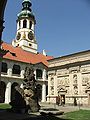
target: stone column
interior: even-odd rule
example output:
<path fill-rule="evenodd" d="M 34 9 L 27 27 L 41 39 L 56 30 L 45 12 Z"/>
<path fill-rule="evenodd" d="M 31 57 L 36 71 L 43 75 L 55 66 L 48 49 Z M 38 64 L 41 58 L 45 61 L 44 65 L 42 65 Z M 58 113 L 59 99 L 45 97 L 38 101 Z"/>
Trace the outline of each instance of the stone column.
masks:
<path fill-rule="evenodd" d="M 46 81 L 45 83 L 46 79 L 46 70 L 44 68 L 43 73 L 43 77 L 42 90 L 42 102 L 46 102 Z"/>
<path fill-rule="evenodd" d="M 23 28 L 23 20 L 21 20 L 21 28 Z"/>
<path fill-rule="evenodd" d="M 30 25 L 28 24 L 30 24 L 28 19 L 27 22 L 27 29 L 28 27 L 28 30 Z"/>
<path fill-rule="evenodd" d="M 12 72 L 13 66 L 12 62 L 9 62 L 8 65 L 8 71 L 7 72 L 9 77 L 13 76 L 12 75 Z"/>
<path fill-rule="evenodd" d="M 54 96 L 58 96 L 57 87 L 58 86 L 57 83 L 57 76 L 55 74 L 54 79 Z M 54 101 L 56 102 L 56 97 Z"/>
<path fill-rule="evenodd" d="M 24 79 L 24 70 L 21 70 L 21 75 L 20 73 L 22 79 L 23 77 Z"/>
<path fill-rule="evenodd" d="M 17 23 L 17 31 L 19 28 L 19 20 Z"/>
<path fill-rule="evenodd" d="M 5 103 L 7 103 L 8 104 L 11 100 L 11 82 L 8 82 L 6 86 L 5 97 Z"/>
<path fill-rule="evenodd" d="M 42 102 L 46 102 L 46 86 L 45 82 L 43 82 L 42 89 Z"/>
<path fill-rule="evenodd" d="M 32 23 L 32 28 L 31 28 L 34 32 L 34 23 Z"/>
<path fill-rule="evenodd" d="M 12 76 L 12 68 L 8 68 L 8 76 Z"/>
<path fill-rule="evenodd" d="M 46 70 L 44 68 L 43 73 L 43 77 L 42 75 L 43 81 L 46 81 L 47 80 L 46 75 Z"/>
<path fill-rule="evenodd" d="M 36 79 L 36 69 L 34 69 L 35 81 Z"/>

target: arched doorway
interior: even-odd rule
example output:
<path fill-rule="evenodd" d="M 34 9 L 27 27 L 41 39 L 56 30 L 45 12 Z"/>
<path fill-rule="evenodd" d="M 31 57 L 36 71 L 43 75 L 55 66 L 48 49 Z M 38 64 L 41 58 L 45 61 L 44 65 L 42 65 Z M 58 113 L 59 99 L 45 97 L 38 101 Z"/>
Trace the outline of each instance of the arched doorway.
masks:
<path fill-rule="evenodd" d="M 11 87 L 11 101 L 14 101 L 15 99 L 16 90 L 15 87 L 19 85 L 18 83 L 14 82 Z"/>
<path fill-rule="evenodd" d="M 42 97 L 42 87 L 39 83 L 37 86 L 38 98 L 38 100 L 41 101 Z"/>
<path fill-rule="evenodd" d="M 5 97 L 6 85 L 3 81 L 1 81 L 0 86 L 0 103 L 4 103 L 5 101 Z"/>

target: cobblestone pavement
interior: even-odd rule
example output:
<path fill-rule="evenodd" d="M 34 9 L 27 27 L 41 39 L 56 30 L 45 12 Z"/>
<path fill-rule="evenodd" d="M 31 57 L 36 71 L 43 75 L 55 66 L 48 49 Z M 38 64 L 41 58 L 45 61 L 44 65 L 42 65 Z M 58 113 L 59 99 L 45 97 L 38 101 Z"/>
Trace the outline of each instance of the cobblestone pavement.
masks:
<path fill-rule="evenodd" d="M 58 116 L 41 116 L 39 112 L 38 113 L 34 113 L 29 115 L 25 114 L 20 114 L 16 113 L 18 114 L 11 112 L 9 112 L 5 110 L 0 110 L 0 120 L 65 120 L 61 118 L 63 117 L 61 116 L 56 117 Z M 46 109 L 46 110 L 51 108 L 51 109 L 55 110 L 53 109 L 57 109 L 62 112 L 63 110 L 64 113 L 74 111 L 76 111 L 80 109 L 90 110 L 90 107 L 88 106 L 83 106 L 85 107 L 79 106 L 65 106 L 67 105 L 63 106 L 58 106 L 55 104 L 40 103 L 41 107 L 41 109 Z"/>

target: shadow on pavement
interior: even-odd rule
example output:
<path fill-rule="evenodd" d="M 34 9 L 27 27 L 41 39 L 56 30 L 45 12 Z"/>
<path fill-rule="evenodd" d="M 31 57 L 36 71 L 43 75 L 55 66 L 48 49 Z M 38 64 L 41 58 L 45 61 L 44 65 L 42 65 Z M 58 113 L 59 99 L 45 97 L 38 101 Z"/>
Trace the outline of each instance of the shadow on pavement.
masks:
<path fill-rule="evenodd" d="M 26 114 L 22 114 L 16 113 L 13 112 L 8 110 L 4 110 L 0 109 L 0 120 L 71 120 L 69 119 L 64 119 L 60 117 L 62 116 L 58 116 L 58 117 L 54 115 L 41 115 L 38 113 L 31 113 L 30 115 Z"/>
<path fill-rule="evenodd" d="M 69 120 L 71 119 L 65 119 L 54 116 L 37 116 L 35 117 L 36 116 L 25 119 L 22 120 Z"/>

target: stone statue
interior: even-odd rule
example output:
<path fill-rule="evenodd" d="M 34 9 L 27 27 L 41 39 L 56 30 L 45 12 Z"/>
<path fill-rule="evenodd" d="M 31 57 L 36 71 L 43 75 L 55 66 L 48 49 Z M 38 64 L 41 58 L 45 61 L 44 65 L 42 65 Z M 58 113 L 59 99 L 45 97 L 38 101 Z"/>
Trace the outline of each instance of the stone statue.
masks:
<path fill-rule="evenodd" d="M 25 84 L 24 85 L 24 98 L 26 102 L 26 106 L 28 106 L 28 112 L 33 111 L 31 112 L 35 112 L 39 111 L 40 107 L 38 103 L 38 95 L 37 91 L 36 82 L 35 78 L 34 71 L 32 68 L 26 67 L 24 76 L 24 80 Z"/>
<path fill-rule="evenodd" d="M 15 93 L 15 98 L 14 100 L 10 102 L 11 107 L 12 105 L 12 110 L 16 112 L 23 112 L 25 113 L 38 112 L 40 108 L 40 105 L 38 103 L 38 95 L 37 91 L 36 82 L 35 78 L 34 71 L 32 68 L 26 67 L 24 77 L 24 85 L 23 89 L 18 86 L 15 87 L 16 92 Z"/>

